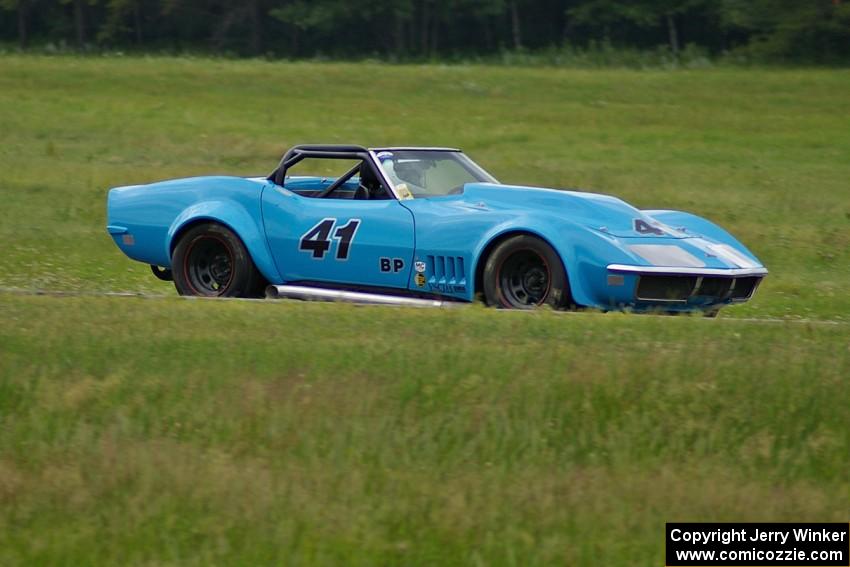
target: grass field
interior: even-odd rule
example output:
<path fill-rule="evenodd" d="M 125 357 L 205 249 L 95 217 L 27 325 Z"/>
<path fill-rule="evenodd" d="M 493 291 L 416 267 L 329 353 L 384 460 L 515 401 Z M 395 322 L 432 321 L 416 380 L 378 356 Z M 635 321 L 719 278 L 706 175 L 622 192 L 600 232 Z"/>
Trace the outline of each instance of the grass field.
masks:
<path fill-rule="evenodd" d="M 486 565 L 662 565 L 664 521 L 847 521 L 850 508 L 850 293 L 850 72 L 737 70 L 662 72 L 321 64 L 145 58 L 92 59 L 0 56 L 0 277 L 0 384 L 0 564 L 125 565 L 217 564 Z M 89 297 L 37 297 L 9 293 L 9 288 L 72 291 L 139 291 L 173 295 L 173 289 L 120 255 L 104 232 L 104 198 L 107 187 L 212 172 L 248 174 L 268 172 L 288 145 L 299 142 L 459 145 L 503 181 L 610 192 L 644 208 L 681 208 L 712 218 L 741 238 L 772 270 L 752 304 L 727 310 L 716 320 L 600 314 L 508 313 L 479 308 L 430 311 L 290 303 Z"/>
<path fill-rule="evenodd" d="M 286 148 L 297 142 L 353 142 L 367 145 L 410 144 L 460 146 L 503 181 L 558 187 L 580 187 L 615 194 L 640 207 L 685 209 L 715 220 L 740 237 L 772 271 L 754 303 L 727 314 L 831 318 L 850 315 L 850 99 L 850 71 L 786 71 L 714 70 L 681 72 L 591 71 L 507 68 L 266 63 L 205 60 L 0 57 L 0 176 L 3 202 L 0 233 L 0 287 L 133 290 L 169 289 L 149 277 L 145 266 L 129 264 L 114 248 L 104 231 L 105 190 L 110 186 L 207 173 L 259 174 L 270 171 Z"/>

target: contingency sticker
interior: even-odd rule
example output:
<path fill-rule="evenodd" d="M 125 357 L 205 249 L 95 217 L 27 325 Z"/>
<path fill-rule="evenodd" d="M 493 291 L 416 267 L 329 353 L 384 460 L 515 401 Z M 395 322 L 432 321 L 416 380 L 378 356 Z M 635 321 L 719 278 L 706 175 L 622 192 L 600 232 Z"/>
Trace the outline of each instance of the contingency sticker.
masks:
<path fill-rule="evenodd" d="M 400 200 L 408 200 L 414 198 L 406 183 L 401 183 L 396 186 L 396 191 Z"/>

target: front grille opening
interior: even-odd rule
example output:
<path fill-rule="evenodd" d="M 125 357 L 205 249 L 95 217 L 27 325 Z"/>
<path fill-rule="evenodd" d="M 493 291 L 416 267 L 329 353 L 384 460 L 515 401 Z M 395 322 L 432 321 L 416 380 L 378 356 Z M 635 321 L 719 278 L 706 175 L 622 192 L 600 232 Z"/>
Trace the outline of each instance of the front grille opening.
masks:
<path fill-rule="evenodd" d="M 733 290 L 731 294 L 731 299 L 748 299 L 753 293 L 756 286 L 761 278 L 757 277 L 743 277 L 737 279 Z"/>
<path fill-rule="evenodd" d="M 688 276 L 641 276 L 637 288 L 637 300 L 668 302 L 682 302 L 686 301 L 693 291 L 696 284 L 697 278 Z"/>
<path fill-rule="evenodd" d="M 696 295 L 700 296 L 715 297 L 724 297 L 729 290 L 732 284 L 733 280 L 730 278 L 704 277 Z"/>

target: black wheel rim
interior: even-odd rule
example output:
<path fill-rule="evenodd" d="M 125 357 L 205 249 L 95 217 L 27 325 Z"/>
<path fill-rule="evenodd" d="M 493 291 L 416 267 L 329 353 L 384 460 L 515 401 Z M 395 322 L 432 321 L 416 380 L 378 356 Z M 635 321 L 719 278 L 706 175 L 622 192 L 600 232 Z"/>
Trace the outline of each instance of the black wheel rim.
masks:
<path fill-rule="evenodd" d="M 549 267 L 544 258 L 533 250 L 521 250 L 508 257 L 499 269 L 498 280 L 506 307 L 527 308 L 542 304 L 549 294 L 551 283 L 551 276 Z"/>
<path fill-rule="evenodd" d="M 198 293 L 204 295 L 221 295 L 226 291 L 232 279 L 233 273 L 233 255 L 228 245 L 222 240 L 216 237 L 204 236 L 193 241 L 186 255 L 185 266 L 185 275 L 191 287 Z"/>

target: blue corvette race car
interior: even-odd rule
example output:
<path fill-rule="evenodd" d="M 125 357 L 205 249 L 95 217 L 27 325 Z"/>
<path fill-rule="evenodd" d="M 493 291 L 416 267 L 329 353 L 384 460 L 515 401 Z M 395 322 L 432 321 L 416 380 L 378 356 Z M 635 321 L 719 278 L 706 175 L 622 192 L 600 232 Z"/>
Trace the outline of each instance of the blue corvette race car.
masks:
<path fill-rule="evenodd" d="M 524 309 L 546 304 L 556 308 L 588 307 L 602 309 L 701 311 L 713 314 L 722 306 L 750 299 L 767 271 L 757 258 L 729 233 L 699 216 L 671 210 L 639 210 L 614 197 L 592 193 L 503 185 L 456 148 L 368 148 L 344 145 L 303 145 L 290 148 L 271 175 L 253 178 L 217 176 L 189 178 L 110 189 L 108 196 L 108 231 L 119 248 L 132 259 L 149 264 L 156 276 L 172 280 L 181 295 L 245 297 L 275 296 L 396 303 L 485 300 L 488 305 Z"/>

